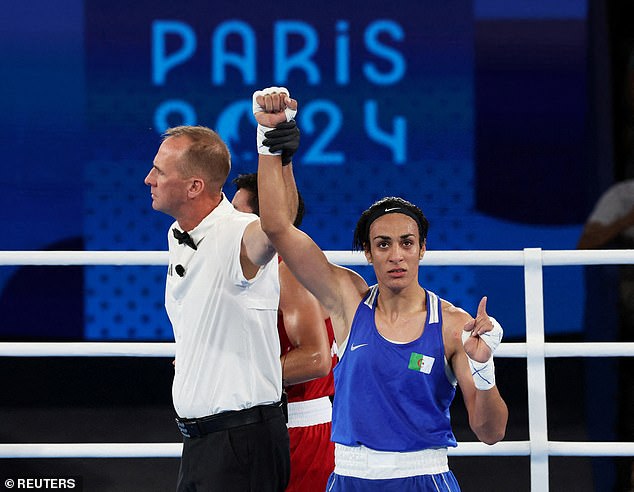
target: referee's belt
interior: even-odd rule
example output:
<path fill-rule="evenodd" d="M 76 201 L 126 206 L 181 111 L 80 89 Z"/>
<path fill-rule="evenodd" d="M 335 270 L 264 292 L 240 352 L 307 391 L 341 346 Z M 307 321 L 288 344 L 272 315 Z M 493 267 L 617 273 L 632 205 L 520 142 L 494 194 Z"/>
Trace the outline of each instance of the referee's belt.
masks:
<path fill-rule="evenodd" d="M 176 418 L 177 425 L 184 437 L 191 438 L 200 437 L 208 434 L 241 426 L 263 422 L 278 417 L 284 417 L 281 401 L 273 404 L 255 406 L 244 410 L 223 412 L 213 415 L 200 418 L 188 419 Z"/>

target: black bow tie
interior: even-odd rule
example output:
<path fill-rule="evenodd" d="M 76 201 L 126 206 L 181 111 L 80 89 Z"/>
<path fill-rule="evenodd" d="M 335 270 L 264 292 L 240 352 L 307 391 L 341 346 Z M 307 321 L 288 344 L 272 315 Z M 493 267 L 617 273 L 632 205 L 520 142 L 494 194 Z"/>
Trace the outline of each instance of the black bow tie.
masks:
<path fill-rule="evenodd" d="M 175 238 L 177 239 L 179 244 L 184 244 L 191 247 L 192 249 L 197 250 L 197 247 L 192 237 L 187 232 L 178 230 L 177 228 L 173 228 L 172 230 Z"/>

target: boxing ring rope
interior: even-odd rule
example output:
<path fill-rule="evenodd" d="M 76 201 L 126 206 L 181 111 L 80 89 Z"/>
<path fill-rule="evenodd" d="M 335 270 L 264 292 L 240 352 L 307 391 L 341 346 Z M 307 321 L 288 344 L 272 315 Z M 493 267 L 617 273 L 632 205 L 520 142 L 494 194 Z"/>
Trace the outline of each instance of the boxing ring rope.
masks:
<path fill-rule="evenodd" d="M 523 266 L 524 272 L 526 329 L 526 343 L 502 343 L 496 352 L 496 357 L 527 358 L 527 372 L 529 416 L 529 441 L 504 441 L 491 446 L 478 442 L 460 442 L 457 448 L 449 449 L 449 456 L 530 456 L 531 490 L 548 491 L 548 456 L 634 456 L 634 442 L 585 442 L 549 441 L 547 434 L 547 412 L 545 366 L 545 357 L 634 357 L 634 343 L 546 343 L 544 335 L 543 288 L 543 267 L 550 266 L 634 264 L 634 250 L 570 251 L 548 251 L 537 248 L 528 248 L 521 251 L 427 251 L 421 264 L 439 266 Z M 87 443 L 17 444 L 0 444 L 0 458 L 134 458 L 181 457 L 182 443 Z M 87 342 L 65 343 L 28 343 L 10 342 L 0 344 L 0 357 L 174 357 L 173 343 L 97 343 Z M 167 252 L 144 251 L 0 251 L 0 265 L 167 265 Z M 359 252 L 325 251 L 329 260 L 343 266 L 366 265 L 365 256 Z"/>

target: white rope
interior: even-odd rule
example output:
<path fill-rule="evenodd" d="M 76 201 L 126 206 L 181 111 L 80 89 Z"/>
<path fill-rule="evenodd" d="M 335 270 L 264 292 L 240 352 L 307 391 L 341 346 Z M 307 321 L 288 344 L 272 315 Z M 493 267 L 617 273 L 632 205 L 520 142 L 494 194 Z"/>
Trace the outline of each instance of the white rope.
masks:
<path fill-rule="evenodd" d="M 530 456 L 530 441 L 503 441 L 492 445 L 488 445 L 481 442 L 458 442 L 457 448 L 448 448 L 448 456 Z"/>
<path fill-rule="evenodd" d="M 0 251 L 0 265 L 166 265 L 168 261 L 168 252 L 156 251 Z M 451 251 L 432 251 L 427 251 L 421 264 L 426 265 L 453 266 L 457 265 L 468 266 L 524 266 L 524 252 L 503 250 Z M 634 250 L 540 250 L 543 266 L 621 264 L 634 264 Z M 347 266 L 368 264 L 362 252 L 340 251 L 323 251 L 332 263 Z"/>
<path fill-rule="evenodd" d="M 27 444 L 0 444 L 0 458 L 128 458 L 181 457 L 182 443 L 29 443 Z M 508 441 L 489 446 L 480 442 L 467 442 L 459 443 L 457 448 L 449 448 L 449 455 L 458 456 L 528 456 L 530 452 L 530 446 L 528 441 Z"/>
<path fill-rule="evenodd" d="M 549 441 L 548 446 L 548 456 L 565 456 L 590 457 L 634 456 L 634 442 L 577 442 Z M 531 441 L 502 441 L 490 446 L 480 442 L 459 442 L 457 448 L 450 448 L 448 452 L 449 456 L 529 456 L 531 452 Z"/>
<path fill-rule="evenodd" d="M 168 265 L 168 253 L 157 251 L 0 251 L 0 265 L 113 265 L 117 266 L 124 265 Z"/>
<path fill-rule="evenodd" d="M 0 444 L 0 459 L 13 458 L 180 458 L 182 451 L 182 443 L 28 443 L 26 444 Z M 603 457 L 622 456 L 620 457 L 634 456 L 634 443 L 614 442 L 573 442 L 551 441 L 548 445 L 548 456 Z M 448 452 L 449 456 L 531 456 L 531 446 L 530 441 L 503 441 L 490 446 L 480 442 L 460 442 L 456 448 L 450 448 Z"/>
<path fill-rule="evenodd" d="M 598 342 L 574 343 L 570 342 L 562 343 L 545 343 L 545 353 L 546 357 L 629 357 L 634 356 L 634 342 Z"/>
<path fill-rule="evenodd" d="M 0 458 L 163 458 L 171 458 L 180 457 L 182 452 L 182 443 L 30 443 L 26 444 L 0 444 Z"/>
<path fill-rule="evenodd" d="M 0 342 L 0 357 L 173 357 L 175 353 L 175 344 L 171 342 Z M 545 357 L 629 357 L 634 356 L 634 342 L 602 342 L 582 343 L 558 343 L 544 343 Z M 505 358 L 527 358 L 526 343 L 502 342 L 496 351 L 495 356 Z"/>
<path fill-rule="evenodd" d="M 630 249 L 628 250 L 562 250 L 542 251 L 543 265 L 548 266 L 594 265 L 619 264 L 634 264 L 634 250 Z"/>
<path fill-rule="evenodd" d="M 112 357 L 116 356 L 137 357 L 173 357 L 175 353 L 175 343 L 159 343 L 155 342 L 149 343 L 105 342 L 47 342 L 43 343 L 29 342 L 5 342 L 0 344 L 0 356 L 15 357 Z"/>
<path fill-rule="evenodd" d="M 627 457 L 634 456 L 634 442 L 573 442 L 549 441 L 549 456 L 591 456 L 595 457 L 604 456 L 616 456 Z"/>

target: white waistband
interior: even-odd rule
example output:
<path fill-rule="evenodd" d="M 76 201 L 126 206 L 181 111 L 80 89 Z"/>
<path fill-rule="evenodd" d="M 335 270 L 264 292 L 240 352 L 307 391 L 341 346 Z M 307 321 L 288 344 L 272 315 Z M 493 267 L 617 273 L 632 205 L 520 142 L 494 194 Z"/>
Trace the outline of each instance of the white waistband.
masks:
<path fill-rule="evenodd" d="M 410 452 L 392 452 L 378 451 L 362 446 L 349 447 L 335 442 L 335 473 L 341 475 L 369 479 L 401 478 L 412 476 L 444 473 L 448 471 L 447 448 L 432 449 Z"/>
<path fill-rule="evenodd" d="M 328 396 L 311 400 L 292 402 L 288 402 L 288 422 L 287 426 L 290 428 L 297 427 L 303 427 L 321 424 L 331 422 L 332 416 L 332 404 Z"/>

